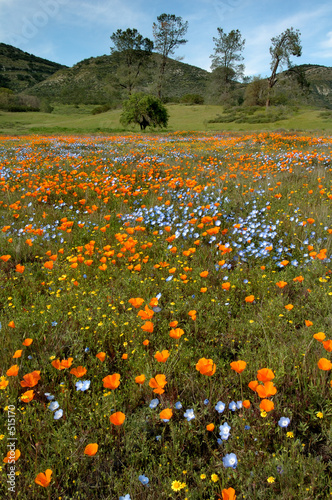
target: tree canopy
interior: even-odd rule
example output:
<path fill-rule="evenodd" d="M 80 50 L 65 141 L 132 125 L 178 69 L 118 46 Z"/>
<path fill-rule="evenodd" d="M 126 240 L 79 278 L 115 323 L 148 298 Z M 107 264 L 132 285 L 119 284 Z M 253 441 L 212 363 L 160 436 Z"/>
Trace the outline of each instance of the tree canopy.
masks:
<path fill-rule="evenodd" d="M 272 72 L 270 77 L 268 79 L 268 95 L 266 105 L 268 106 L 270 102 L 270 90 L 273 88 L 277 81 L 277 72 L 278 68 L 286 64 L 290 69 L 291 65 L 290 55 L 291 56 L 301 57 L 302 49 L 299 29 L 295 30 L 291 27 L 276 37 L 271 38 L 272 45 L 270 47 L 270 53 L 272 58 L 271 63 L 271 68 Z"/>
<path fill-rule="evenodd" d="M 111 39 L 114 45 L 111 48 L 111 53 L 116 55 L 119 65 L 118 75 L 120 86 L 128 91 L 130 96 L 139 79 L 140 74 L 147 63 L 152 53 L 153 43 L 150 39 L 144 37 L 135 29 L 128 28 L 126 31 L 119 29 L 111 35 Z"/>
<path fill-rule="evenodd" d="M 167 110 L 160 100 L 152 95 L 141 93 L 137 93 L 130 96 L 130 98 L 123 102 L 123 111 L 120 120 L 123 125 L 127 125 L 133 123 L 139 124 L 142 131 L 148 126 L 157 127 L 166 127 L 168 122 L 168 114 Z"/>
<path fill-rule="evenodd" d="M 214 70 L 219 69 L 219 72 L 225 84 L 229 84 L 237 78 L 242 77 L 244 69 L 244 65 L 238 63 L 243 60 L 242 53 L 244 49 L 245 43 L 239 30 L 233 30 L 226 34 L 223 29 L 218 27 L 218 37 L 213 37 L 213 41 L 215 42 L 214 54 L 210 56 L 212 60 L 211 69 Z"/>
<path fill-rule="evenodd" d="M 164 13 L 157 17 L 157 23 L 153 23 L 154 48 L 161 56 L 161 62 L 159 67 L 158 92 L 158 97 L 161 98 L 163 80 L 168 57 L 174 54 L 176 48 L 186 43 L 187 41 L 184 37 L 188 28 L 188 21 L 183 21 L 181 17 Z"/>

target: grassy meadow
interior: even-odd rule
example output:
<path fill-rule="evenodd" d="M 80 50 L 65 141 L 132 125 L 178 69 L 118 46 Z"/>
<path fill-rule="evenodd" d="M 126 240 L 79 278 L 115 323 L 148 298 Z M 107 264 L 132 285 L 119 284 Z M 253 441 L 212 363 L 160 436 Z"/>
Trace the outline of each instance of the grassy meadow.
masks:
<path fill-rule="evenodd" d="M 76 115 L 61 113 L 1 114 L 0 159 L 0 409 L 1 497 L 30 500 L 109 499 L 133 500 L 322 499 L 332 498 L 332 311 L 331 263 L 332 137 L 316 133 L 253 131 L 259 124 L 206 123 L 220 111 L 208 106 L 183 107 L 170 105 L 171 128 L 192 130 L 184 132 L 101 134 L 119 127 L 119 110 L 95 116 L 78 109 Z M 268 127 L 318 130 L 329 123 L 309 109 L 284 123 L 263 124 Z"/>
<path fill-rule="evenodd" d="M 241 117 L 248 118 L 242 114 L 237 122 L 212 123 L 217 116 L 223 115 L 224 110 L 223 106 L 209 105 L 194 105 L 168 104 L 167 108 L 170 116 L 166 132 L 175 132 L 179 130 L 202 131 L 271 131 L 276 130 L 281 131 L 308 131 L 316 133 L 330 133 L 332 129 L 331 111 L 325 111 L 321 109 L 306 108 L 272 107 L 270 111 L 266 112 L 265 107 L 255 111 L 253 115 L 257 117 L 256 123 L 242 122 Z M 12 113 L 0 111 L 0 134 L 7 135 L 42 134 L 105 134 L 136 132 L 140 131 L 138 125 L 125 128 L 120 124 L 121 109 L 115 109 L 99 114 L 91 114 L 98 106 L 91 105 L 66 105 L 56 104 L 52 113 L 32 112 L 20 112 Z M 282 115 L 282 119 L 265 123 L 264 116 L 270 112 L 274 113 L 278 112 Z M 241 110 L 241 106 L 236 109 Z"/>

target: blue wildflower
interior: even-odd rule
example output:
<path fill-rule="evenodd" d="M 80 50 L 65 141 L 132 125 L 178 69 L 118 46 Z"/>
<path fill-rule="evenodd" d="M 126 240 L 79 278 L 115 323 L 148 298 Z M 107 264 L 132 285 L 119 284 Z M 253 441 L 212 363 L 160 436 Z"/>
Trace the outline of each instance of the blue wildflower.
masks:
<path fill-rule="evenodd" d="M 225 468 L 231 467 L 231 468 L 235 469 L 237 465 L 238 461 L 236 455 L 233 453 L 229 454 L 226 454 L 224 458 L 223 456 L 223 464 Z"/>
<path fill-rule="evenodd" d="M 139 480 L 142 484 L 143 485 L 147 485 L 149 483 L 149 479 L 144 475 L 140 475 L 138 479 L 139 479 Z"/>
<path fill-rule="evenodd" d="M 281 428 L 285 428 L 289 425 L 290 421 L 290 419 L 286 417 L 281 417 L 278 422 L 278 424 Z"/>
<path fill-rule="evenodd" d="M 61 409 L 57 410 L 54 414 L 54 419 L 56 420 L 60 419 L 63 415 L 63 411 L 64 410 Z"/>
<path fill-rule="evenodd" d="M 205 405 L 208 405 L 209 404 L 209 400 L 207 399 L 205 399 L 204 402 Z"/>
<path fill-rule="evenodd" d="M 188 422 L 195 418 L 194 411 L 193 409 L 187 409 L 185 413 L 184 412 L 184 417 L 186 418 Z"/>
<path fill-rule="evenodd" d="M 77 381 L 75 385 L 77 391 L 81 391 L 83 392 L 89 389 L 91 381 L 89 380 L 83 380 L 81 381 Z"/>
<path fill-rule="evenodd" d="M 59 407 L 59 403 L 57 401 L 53 401 L 49 403 L 48 408 L 52 411 L 54 411 L 58 409 Z"/>
<path fill-rule="evenodd" d="M 229 437 L 231 427 L 226 422 L 222 425 L 220 425 L 219 429 L 219 433 L 221 440 L 227 440 Z"/>
<path fill-rule="evenodd" d="M 159 404 L 159 400 L 157 398 L 152 400 L 151 401 L 149 405 L 149 406 L 151 409 L 155 409 L 158 405 Z"/>
<path fill-rule="evenodd" d="M 216 404 L 215 409 L 218 413 L 223 413 L 223 412 L 225 408 L 225 404 L 222 402 L 220 401 Z"/>
<path fill-rule="evenodd" d="M 177 409 L 181 409 L 182 407 L 182 406 L 181 402 L 177 402 L 175 405 L 176 410 Z"/>
<path fill-rule="evenodd" d="M 126 494 L 125 496 L 121 496 L 120 495 L 119 500 L 131 500 L 130 494 Z"/>
<path fill-rule="evenodd" d="M 236 404 L 233 400 L 230 404 L 229 402 L 229 409 L 233 411 L 237 410 L 236 409 Z"/>

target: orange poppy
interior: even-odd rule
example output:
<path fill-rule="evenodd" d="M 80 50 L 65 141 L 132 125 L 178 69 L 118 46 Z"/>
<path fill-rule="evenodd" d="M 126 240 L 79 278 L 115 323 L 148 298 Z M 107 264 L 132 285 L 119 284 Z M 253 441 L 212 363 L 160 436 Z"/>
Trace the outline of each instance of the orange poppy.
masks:
<path fill-rule="evenodd" d="M 280 288 L 284 288 L 288 283 L 284 281 L 280 281 L 276 283 L 276 287 L 277 286 Z"/>
<path fill-rule="evenodd" d="M 197 311 L 195 310 L 190 310 L 188 313 L 188 314 L 191 318 L 191 319 L 195 321 L 197 316 L 195 315 L 197 315 Z M 171 324 L 170 326 L 172 326 Z"/>
<path fill-rule="evenodd" d="M 142 327 L 141 325 L 141 329 L 146 332 L 151 333 L 153 332 L 154 326 L 152 322 L 148 321 L 146 321 Z"/>
<path fill-rule="evenodd" d="M 302 277 L 301 275 L 292 279 L 294 280 L 292 281 L 300 282 L 300 283 L 304 281 L 303 275 Z"/>
<path fill-rule="evenodd" d="M 318 362 L 318 368 L 325 371 L 328 371 L 332 369 L 332 364 L 329 360 L 325 358 L 321 358 Z"/>
<path fill-rule="evenodd" d="M 229 290 L 231 286 L 230 282 L 224 282 L 226 283 L 222 283 L 222 289 L 227 291 Z"/>
<path fill-rule="evenodd" d="M 177 324 L 178 326 L 178 321 L 175 320 L 171 322 L 170 321 L 169 326 L 172 328 L 176 328 Z"/>
<path fill-rule="evenodd" d="M 34 371 L 23 376 L 23 378 L 24 380 L 20 382 L 21 386 L 24 387 L 33 387 L 37 384 L 40 379 L 40 371 L 38 370 L 39 371 Z"/>
<path fill-rule="evenodd" d="M 87 445 L 84 450 L 84 454 L 89 456 L 93 456 L 97 453 L 98 449 L 98 444 L 94 443 L 91 443 Z"/>
<path fill-rule="evenodd" d="M 203 278 L 208 276 L 209 272 L 208 271 L 204 271 L 200 273 L 200 276 L 203 277 Z"/>
<path fill-rule="evenodd" d="M 308 328 L 309 327 L 313 325 L 313 322 L 309 320 L 305 320 L 305 324 Z"/>
<path fill-rule="evenodd" d="M 34 339 L 28 338 L 24 340 L 22 344 L 22 345 L 26 346 L 30 346 L 32 344 L 33 340 Z"/>
<path fill-rule="evenodd" d="M 14 328 L 15 328 L 15 324 L 14 321 L 10 321 L 8 324 L 9 327 Z"/>
<path fill-rule="evenodd" d="M 245 297 L 245 302 L 250 303 L 252 303 L 255 299 L 254 295 L 248 295 L 250 296 Z"/>
<path fill-rule="evenodd" d="M 139 311 L 137 315 L 138 316 L 143 320 L 148 320 L 152 318 L 155 312 L 146 305 L 144 309 L 144 310 Z"/>
<path fill-rule="evenodd" d="M 18 375 L 19 367 L 18 365 L 14 365 L 12 366 L 7 370 L 6 375 L 9 376 L 16 376 Z"/>
<path fill-rule="evenodd" d="M 118 426 L 122 425 L 125 419 L 126 418 L 124 413 L 120 412 L 116 412 L 110 416 L 110 422 L 114 425 Z"/>
<path fill-rule="evenodd" d="M 23 402 L 28 403 L 34 398 L 34 392 L 33 390 L 29 390 L 25 392 L 21 395 L 21 398 L 20 398 Z"/>
<path fill-rule="evenodd" d="M 7 387 L 9 382 L 6 380 L 4 376 L 1 376 L 0 379 L 0 389 L 3 390 Z"/>
<path fill-rule="evenodd" d="M 276 377 L 275 376 L 271 369 L 265 368 L 258 370 L 257 375 L 257 379 L 262 382 L 264 383 L 269 381 Z"/>
<path fill-rule="evenodd" d="M 172 417 L 173 413 L 172 409 L 166 408 L 160 412 L 160 419 L 165 420 L 163 419 L 168 420 Z"/>
<path fill-rule="evenodd" d="M 251 405 L 250 401 L 248 400 L 244 400 L 242 404 L 244 408 L 249 409 Z"/>
<path fill-rule="evenodd" d="M 35 483 L 40 485 L 44 487 L 48 487 L 51 481 L 52 471 L 51 469 L 48 469 L 44 472 L 46 473 L 39 473 L 35 479 Z"/>
<path fill-rule="evenodd" d="M 231 361 L 230 365 L 232 369 L 233 370 L 240 374 L 243 372 L 246 367 L 247 362 L 240 360 L 232 362 Z"/>
<path fill-rule="evenodd" d="M 103 386 L 106 388 L 112 389 L 113 390 L 117 388 L 120 384 L 120 374 L 116 373 L 115 374 L 106 376 L 107 377 L 103 378 Z"/>
<path fill-rule="evenodd" d="M 153 378 L 151 378 L 149 382 L 149 386 L 154 389 L 153 392 L 158 394 L 162 394 L 165 392 L 163 388 L 167 383 L 166 378 L 164 374 L 158 374 Z"/>
<path fill-rule="evenodd" d="M 100 353 L 96 354 L 96 356 L 101 362 L 105 362 L 104 361 L 106 357 L 106 353 L 104 352 L 98 352 Z"/>
<path fill-rule="evenodd" d="M 257 380 L 253 381 L 251 381 L 248 385 L 249 388 L 255 392 L 256 392 L 257 387 L 259 384 Z"/>
<path fill-rule="evenodd" d="M 278 389 L 274 386 L 273 382 L 269 381 L 270 382 L 265 382 L 264 385 L 258 385 L 256 389 L 256 391 L 260 398 L 267 398 L 276 394 L 277 390 Z"/>
<path fill-rule="evenodd" d="M 207 431 L 213 432 L 212 431 L 214 430 L 215 426 L 212 422 L 210 425 L 209 423 L 206 427 Z"/>
<path fill-rule="evenodd" d="M 128 301 L 133 307 L 138 308 L 144 303 L 144 299 L 140 298 L 132 298 Z"/>
<path fill-rule="evenodd" d="M 177 328 L 175 329 L 171 329 L 170 333 L 169 334 L 171 338 L 175 339 L 179 339 L 184 333 L 184 332 L 181 328 Z"/>
<path fill-rule="evenodd" d="M 46 261 L 44 264 L 44 267 L 47 269 L 52 270 L 54 265 L 53 261 L 51 259 L 50 261 Z"/>
<path fill-rule="evenodd" d="M 332 352 L 332 340 L 326 340 L 328 341 L 323 341 L 322 343 L 325 350 L 329 352 Z"/>
<path fill-rule="evenodd" d="M 22 354 L 23 351 L 22 350 L 19 350 L 15 351 L 15 352 L 13 356 L 14 360 L 16 358 L 20 358 Z"/>
<path fill-rule="evenodd" d="M 222 490 L 222 500 L 236 500 L 235 490 L 234 489 L 230 487 L 230 488 Z"/>
<path fill-rule="evenodd" d="M 168 350 L 164 350 L 161 352 L 157 351 L 155 355 L 154 356 L 157 361 L 164 363 L 166 362 L 169 356 L 169 352 Z"/>
<path fill-rule="evenodd" d="M 291 304 L 287 304 L 286 306 L 285 304 L 285 309 L 289 311 L 293 309 L 294 306 Z"/>
<path fill-rule="evenodd" d="M 144 383 L 146 378 L 144 374 L 143 374 L 141 375 L 140 375 L 135 378 L 135 382 L 138 384 L 142 384 Z"/>
<path fill-rule="evenodd" d="M 212 359 L 201 358 L 196 365 L 196 369 L 202 374 L 207 376 L 211 376 L 215 373 L 216 369 L 216 365 L 213 361 Z"/>
<path fill-rule="evenodd" d="M 126 360 L 128 358 L 128 354 L 126 353 L 125 352 L 122 356 L 122 359 Z"/>
<path fill-rule="evenodd" d="M 326 337 L 325 333 L 323 332 L 319 332 L 315 334 L 314 333 L 313 338 L 314 338 L 319 341 L 322 342 Z"/>
<path fill-rule="evenodd" d="M 20 264 L 17 264 L 15 270 L 17 272 L 22 274 L 24 272 L 25 268 L 26 267 Z"/>
<path fill-rule="evenodd" d="M 145 346 L 149 345 L 150 341 L 147 339 L 146 338 L 143 342 L 144 347 Z"/>
<path fill-rule="evenodd" d="M 82 366 L 78 366 L 78 367 L 71 369 L 70 373 L 74 375 L 78 378 L 79 378 L 85 375 L 87 371 L 87 369 L 86 368 Z"/>
<path fill-rule="evenodd" d="M 156 307 L 158 304 L 158 300 L 155 296 L 155 298 L 152 298 L 149 303 L 150 307 Z"/>
<path fill-rule="evenodd" d="M 3 262 L 7 262 L 11 257 L 11 255 L 4 255 L 0 257 L 0 258 Z"/>
<path fill-rule="evenodd" d="M 274 403 L 271 401 L 267 399 L 263 399 L 260 404 L 260 409 L 265 411 L 268 412 L 272 411 L 274 408 Z"/>
<path fill-rule="evenodd" d="M 70 367 L 73 361 L 73 358 L 68 358 L 66 361 L 65 359 L 61 361 L 59 359 L 55 360 L 53 360 L 51 364 L 52 364 L 53 367 L 59 370 L 62 370 Z"/>
<path fill-rule="evenodd" d="M 15 449 L 15 454 L 13 458 L 12 453 L 13 452 L 9 451 L 8 450 L 7 455 L 3 460 L 4 463 L 8 463 L 10 460 L 10 463 L 15 462 L 18 460 L 21 455 L 21 453 L 19 449 Z"/>

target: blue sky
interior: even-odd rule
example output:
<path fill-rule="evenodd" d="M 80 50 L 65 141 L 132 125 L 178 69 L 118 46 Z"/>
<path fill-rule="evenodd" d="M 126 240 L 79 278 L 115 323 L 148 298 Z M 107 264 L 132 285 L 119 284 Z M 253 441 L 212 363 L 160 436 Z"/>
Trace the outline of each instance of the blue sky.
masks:
<path fill-rule="evenodd" d="M 332 2 L 328 0 L 319 1 L 307 0 L 170 0 L 166 2 L 159 0 L 0 0 L 0 42 L 10 44 L 32 54 L 70 66 L 84 59 L 110 53 L 110 35 L 118 29 L 136 28 L 143 36 L 153 39 L 152 24 L 161 13 L 175 14 L 190 22 L 187 34 L 188 43 L 178 48 L 174 56 L 183 58 L 183 62 L 209 70 L 214 46 L 213 37 L 217 37 L 217 27 L 221 27 L 227 33 L 233 29 L 239 29 L 246 42 L 244 53 L 245 74 L 251 76 L 255 75 L 268 76 L 270 69 L 270 58 L 269 49 L 272 37 L 291 27 L 300 30 L 303 50 L 303 55 L 293 61 L 299 64 L 306 63 L 332 66 Z"/>

